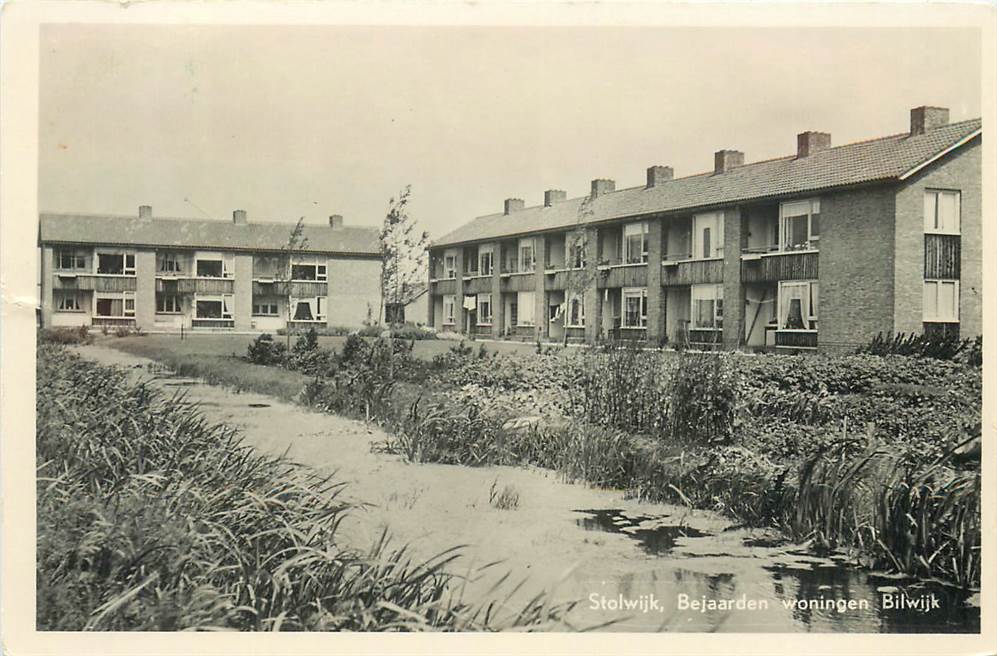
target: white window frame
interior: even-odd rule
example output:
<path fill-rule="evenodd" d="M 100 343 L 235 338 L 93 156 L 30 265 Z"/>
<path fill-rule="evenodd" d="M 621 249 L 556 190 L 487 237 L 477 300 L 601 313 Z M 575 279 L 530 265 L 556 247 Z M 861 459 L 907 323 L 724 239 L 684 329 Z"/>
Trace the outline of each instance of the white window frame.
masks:
<path fill-rule="evenodd" d="M 778 247 L 780 252 L 788 252 L 804 250 L 814 250 L 819 239 L 820 199 L 814 198 L 796 201 L 788 201 L 780 203 L 779 222 L 779 238 Z M 807 240 L 802 244 L 788 244 L 789 234 L 788 226 L 789 219 L 806 216 L 807 224 Z M 817 226 L 817 232 L 815 232 L 815 222 Z"/>
<path fill-rule="evenodd" d="M 574 235 L 570 233 L 566 236 L 566 251 L 565 255 L 566 259 L 566 268 L 573 270 L 583 270 L 586 266 L 587 236 L 583 233 L 579 235 Z"/>
<path fill-rule="evenodd" d="M 181 258 L 181 254 L 174 251 L 157 252 L 157 275 L 177 275 L 182 273 Z M 168 265 L 172 264 L 172 268 Z"/>
<path fill-rule="evenodd" d="M 692 330 L 709 330 L 722 331 L 723 325 L 723 284 L 699 284 L 690 286 L 690 325 Z M 704 326 L 697 323 L 699 315 L 697 305 L 697 301 L 713 301 L 713 308 L 712 325 Z"/>
<path fill-rule="evenodd" d="M 961 234 L 961 192 L 956 190 L 926 189 L 924 196 L 924 233 L 929 234 L 942 234 L 957 235 Z M 944 226 L 939 224 L 939 211 L 942 206 L 943 197 L 954 197 L 955 206 L 954 213 L 954 225 Z"/>
<path fill-rule="evenodd" d="M 518 273 L 529 273 L 534 271 L 536 266 L 536 244 L 534 238 L 530 237 L 528 238 L 523 238 L 518 241 L 517 253 Z M 529 252 L 528 262 L 524 252 L 527 248 Z"/>
<path fill-rule="evenodd" d="M 64 248 L 54 250 L 54 269 L 58 271 L 87 271 L 86 257 L 92 254 L 85 250 Z M 63 264 L 63 256 L 69 257 L 72 261 L 72 266 L 66 268 Z"/>
<path fill-rule="evenodd" d="M 585 323 L 585 315 L 584 294 L 576 294 L 568 294 L 566 301 L 565 328 L 583 328 Z M 578 322 L 572 320 L 574 307 L 578 307 Z"/>
<path fill-rule="evenodd" d="M 444 275 L 445 279 L 456 279 L 456 262 L 457 258 L 456 254 L 444 254 Z"/>
<path fill-rule="evenodd" d="M 326 261 L 319 259 L 292 259 L 290 272 L 292 282 L 328 282 L 328 273 Z M 293 273 L 295 267 L 310 267 L 314 269 L 314 278 L 308 279 L 294 278 Z"/>
<path fill-rule="evenodd" d="M 780 281 L 778 286 L 776 323 L 778 331 L 799 332 L 816 332 L 819 327 L 819 289 L 818 282 L 814 280 L 807 281 Z M 805 328 L 789 328 L 785 325 L 784 318 L 786 314 L 784 305 L 790 301 L 786 289 L 807 287 L 805 299 L 807 306 L 802 318 L 805 324 Z"/>
<path fill-rule="evenodd" d="M 456 321 L 456 295 L 443 295 L 442 316 L 442 325 L 455 325 Z"/>
<path fill-rule="evenodd" d="M 96 275 L 109 276 L 136 276 L 136 255 L 134 251 L 111 250 L 101 249 L 94 252 L 93 270 Z M 121 258 L 122 262 L 122 273 L 118 274 L 110 273 L 99 273 L 99 261 L 101 256 L 117 256 Z"/>
<path fill-rule="evenodd" d="M 182 310 L 183 306 L 181 297 L 177 294 L 161 293 L 156 293 L 156 314 L 170 314 L 168 315 L 182 314 Z M 161 308 L 160 299 L 173 299 L 173 306 L 176 309 L 165 309 L 169 304 L 164 302 Z"/>
<path fill-rule="evenodd" d="M 647 222 L 625 224 L 622 232 L 623 246 L 621 250 L 623 254 L 623 264 L 642 264 L 647 263 L 649 242 L 648 238 L 649 226 Z M 630 254 L 630 237 L 635 236 L 640 236 L 640 246 L 639 253 L 635 254 Z"/>
<path fill-rule="evenodd" d="M 234 275 L 234 253 L 208 252 L 202 251 L 195 253 L 193 264 L 193 275 L 198 278 L 217 280 L 218 279 L 231 279 Z M 202 276 L 198 275 L 198 261 L 220 261 L 222 264 L 222 274 L 221 278 L 213 276 Z"/>
<path fill-rule="evenodd" d="M 646 328 L 647 324 L 647 288 L 623 288 L 621 298 L 621 327 L 626 328 Z M 627 301 L 634 298 L 638 299 L 640 311 L 639 312 L 638 323 L 635 325 L 628 323 Z"/>
<path fill-rule="evenodd" d="M 924 281 L 923 302 L 922 321 L 928 323 L 960 323 L 960 280 L 949 279 L 928 279 Z M 950 285 L 953 289 L 953 315 L 939 315 L 939 301 L 941 289 Z M 933 297 L 935 311 L 933 315 L 928 314 L 930 293 Z"/>
<path fill-rule="evenodd" d="M 722 259 L 724 255 L 724 213 L 720 211 L 697 214 L 693 216 L 692 225 L 692 260 Z M 704 228 L 710 228 L 710 252 L 708 256 L 703 255 L 704 245 L 702 236 Z"/>
<path fill-rule="evenodd" d="M 97 318 L 119 319 L 134 318 L 136 313 L 135 306 L 135 298 L 136 296 L 134 291 L 126 291 L 118 293 L 102 293 L 98 292 L 93 295 L 92 308 L 92 315 Z M 122 301 L 122 314 L 114 316 L 101 315 L 97 314 L 97 303 L 101 300 L 120 300 Z"/>
<path fill-rule="evenodd" d="M 533 291 L 521 291 L 517 293 L 516 299 L 517 309 L 516 326 L 528 327 L 532 327 L 536 325 L 536 293 Z M 527 316 L 524 320 L 524 309 L 525 307 Z"/>
<path fill-rule="evenodd" d="M 492 295 L 489 293 L 479 293 L 476 300 L 477 308 L 477 326 L 491 326 L 493 319 L 493 312 L 491 299 Z M 482 311 L 482 306 L 487 306 L 488 310 L 487 317 Z"/>
<path fill-rule="evenodd" d="M 275 317 L 280 316 L 279 302 L 262 301 L 254 300 L 252 307 L 252 316 L 261 317 Z M 266 311 L 261 310 L 266 307 Z"/>
<path fill-rule="evenodd" d="M 224 294 L 204 295 L 194 294 L 192 312 L 194 319 L 205 321 L 228 321 L 233 319 L 233 312 L 234 294 Z M 198 314 L 198 301 L 211 302 L 221 302 L 221 317 L 200 317 Z"/>
<path fill-rule="evenodd" d="M 478 259 L 478 271 L 480 276 L 488 276 L 492 275 L 494 268 L 494 252 L 492 246 L 483 246 L 479 248 Z M 485 266 L 487 261 L 487 267 Z"/>
<path fill-rule="evenodd" d="M 83 294 L 76 290 L 55 290 L 55 294 L 58 298 L 55 304 L 55 312 L 65 312 L 80 313 L 84 312 L 82 299 Z M 70 305 L 65 302 L 72 300 Z M 71 307 L 66 306 L 71 305 Z"/>

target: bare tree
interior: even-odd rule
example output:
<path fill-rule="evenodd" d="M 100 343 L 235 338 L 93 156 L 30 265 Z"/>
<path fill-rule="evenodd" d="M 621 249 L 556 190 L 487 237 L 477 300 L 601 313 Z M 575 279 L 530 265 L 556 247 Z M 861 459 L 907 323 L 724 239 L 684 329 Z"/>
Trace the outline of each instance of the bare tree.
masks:
<path fill-rule="evenodd" d="M 275 287 L 285 304 L 285 313 L 286 317 L 285 328 L 288 350 L 291 344 L 292 299 L 292 283 L 293 277 L 292 268 L 294 258 L 305 251 L 308 245 L 308 240 L 304 233 L 304 217 L 300 217 L 290 234 L 287 241 L 281 248 L 277 259 L 275 275 Z"/>
<path fill-rule="evenodd" d="M 379 235 L 381 254 L 381 305 L 378 315 L 381 320 L 385 320 L 385 310 L 386 304 L 405 306 L 414 300 L 419 291 L 419 283 L 423 282 L 427 275 L 427 250 L 429 238 L 425 231 L 419 231 L 415 219 L 408 214 L 408 205 L 412 187 L 406 186 L 397 198 L 392 198 Z"/>

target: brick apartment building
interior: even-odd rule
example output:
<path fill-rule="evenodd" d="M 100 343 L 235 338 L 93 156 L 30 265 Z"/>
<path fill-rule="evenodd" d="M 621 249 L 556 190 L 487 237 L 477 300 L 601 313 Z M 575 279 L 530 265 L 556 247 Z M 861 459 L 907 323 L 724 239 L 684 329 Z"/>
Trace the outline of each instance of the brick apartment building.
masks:
<path fill-rule="evenodd" d="M 527 208 L 521 199 L 506 199 L 503 212 L 477 218 L 434 242 L 430 250 L 430 325 L 473 335 L 595 342 L 601 339 L 627 339 L 757 349 L 834 349 L 862 344 L 878 333 L 954 331 L 965 337 L 982 334 L 981 119 L 949 123 L 947 108 L 919 107 L 911 110 L 909 132 L 836 147 L 826 132 L 799 133 L 794 155 L 748 164 L 742 151 L 724 150 L 714 153 L 714 171 L 676 179 L 670 166 L 651 166 L 644 186 L 616 191 L 613 180 L 593 179 L 589 196 L 569 200 L 561 190 L 545 191 L 543 205 Z"/>
<path fill-rule="evenodd" d="M 154 217 L 150 206 L 141 206 L 137 216 L 42 214 L 40 218 L 41 280 L 41 321 L 43 326 L 136 326 L 149 332 L 198 331 L 273 331 L 287 326 L 289 303 L 291 327 L 324 326 L 357 326 L 378 313 L 380 261 L 377 228 L 343 226 L 342 216 L 330 216 L 328 225 L 304 227 L 305 249 L 283 256 L 294 226 L 284 223 L 249 223 L 245 211 L 235 210 L 232 222 Z"/>

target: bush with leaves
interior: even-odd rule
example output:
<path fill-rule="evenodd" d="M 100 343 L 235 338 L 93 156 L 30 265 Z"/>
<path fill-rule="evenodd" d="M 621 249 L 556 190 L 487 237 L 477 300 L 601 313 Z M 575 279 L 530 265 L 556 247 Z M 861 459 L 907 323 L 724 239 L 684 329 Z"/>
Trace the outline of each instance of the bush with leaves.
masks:
<path fill-rule="evenodd" d="M 247 356 L 251 363 L 269 366 L 282 366 L 285 362 L 287 355 L 287 348 L 283 343 L 275 341 L 271 335 L 267 333 L 262 333 L 249 344 Z"/>

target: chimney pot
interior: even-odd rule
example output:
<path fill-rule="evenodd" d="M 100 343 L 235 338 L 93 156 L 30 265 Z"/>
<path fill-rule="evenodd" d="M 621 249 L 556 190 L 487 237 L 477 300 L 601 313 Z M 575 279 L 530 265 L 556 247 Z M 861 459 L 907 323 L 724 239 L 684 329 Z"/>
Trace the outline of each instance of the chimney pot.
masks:
<path fill-rule="evenodd" d="M 335 214 L 329 216 L 329 225 L 332 229 L 337 230 L 342 229 L 344 224 L 344 220 L 342 215 Z"/>
<path fill-rule="evenodd" d="M 740 151 L 726 149 L 715 152 L 715 167 L 714 174 L 724 173 L 744 164 L 744 153 Z"/>
<path fill-rule="evenodd" d="M 797 135 L 797 154 L 798 158 L 802 158 L 831 147 L 831 135 L 828 133 L 811 131 L 807 131 Z"/>
<path fill-rule="evenodd" d="M 140 219 L 152 219 L 152 207 L 148 205 L 140 205 L 138 215 Z"/>
<path fill-rule="evenodd" d="M 673 179 L 674 174 L 673 167 L 656 165 L 648 168 L 647 171 L 647 188 L 652 188 Z"/>
<path fill-rule="evenodd" d="M 551 207 L 554 203 L 566 200 L 566 192 L 562 190 L 556 190 L 553 189 L 544 191 L 544 207 Z"/>
<path fill-rule="evenodd" d="M 247 218 L 247 212 L 244 210 L 234 210 L 233 213 L 233 223 L 237 225 L 245 225 L 248 223 Z"/>
<path fill-rule="evenodd" d="M 920 106 L 910 110 L 910 136 L 921 135 L 930 129 L 943 126 L 949 124 L 949 109 L 941 107 Z"/>
<path fill-rule="evenodd" d="M 611 179 L 595 179 L 591 181 L 591 197 L 595 198 L 608 193 L 615 191 L 615 181 Z"/>
<path fill-rule="evenodd" d="M 522 199 L 514 198 L 509 198 L 504 201 L 504 214 L 508 215 L 513 212 L 522 210 L 525 208 L 525 204 Z"/>

